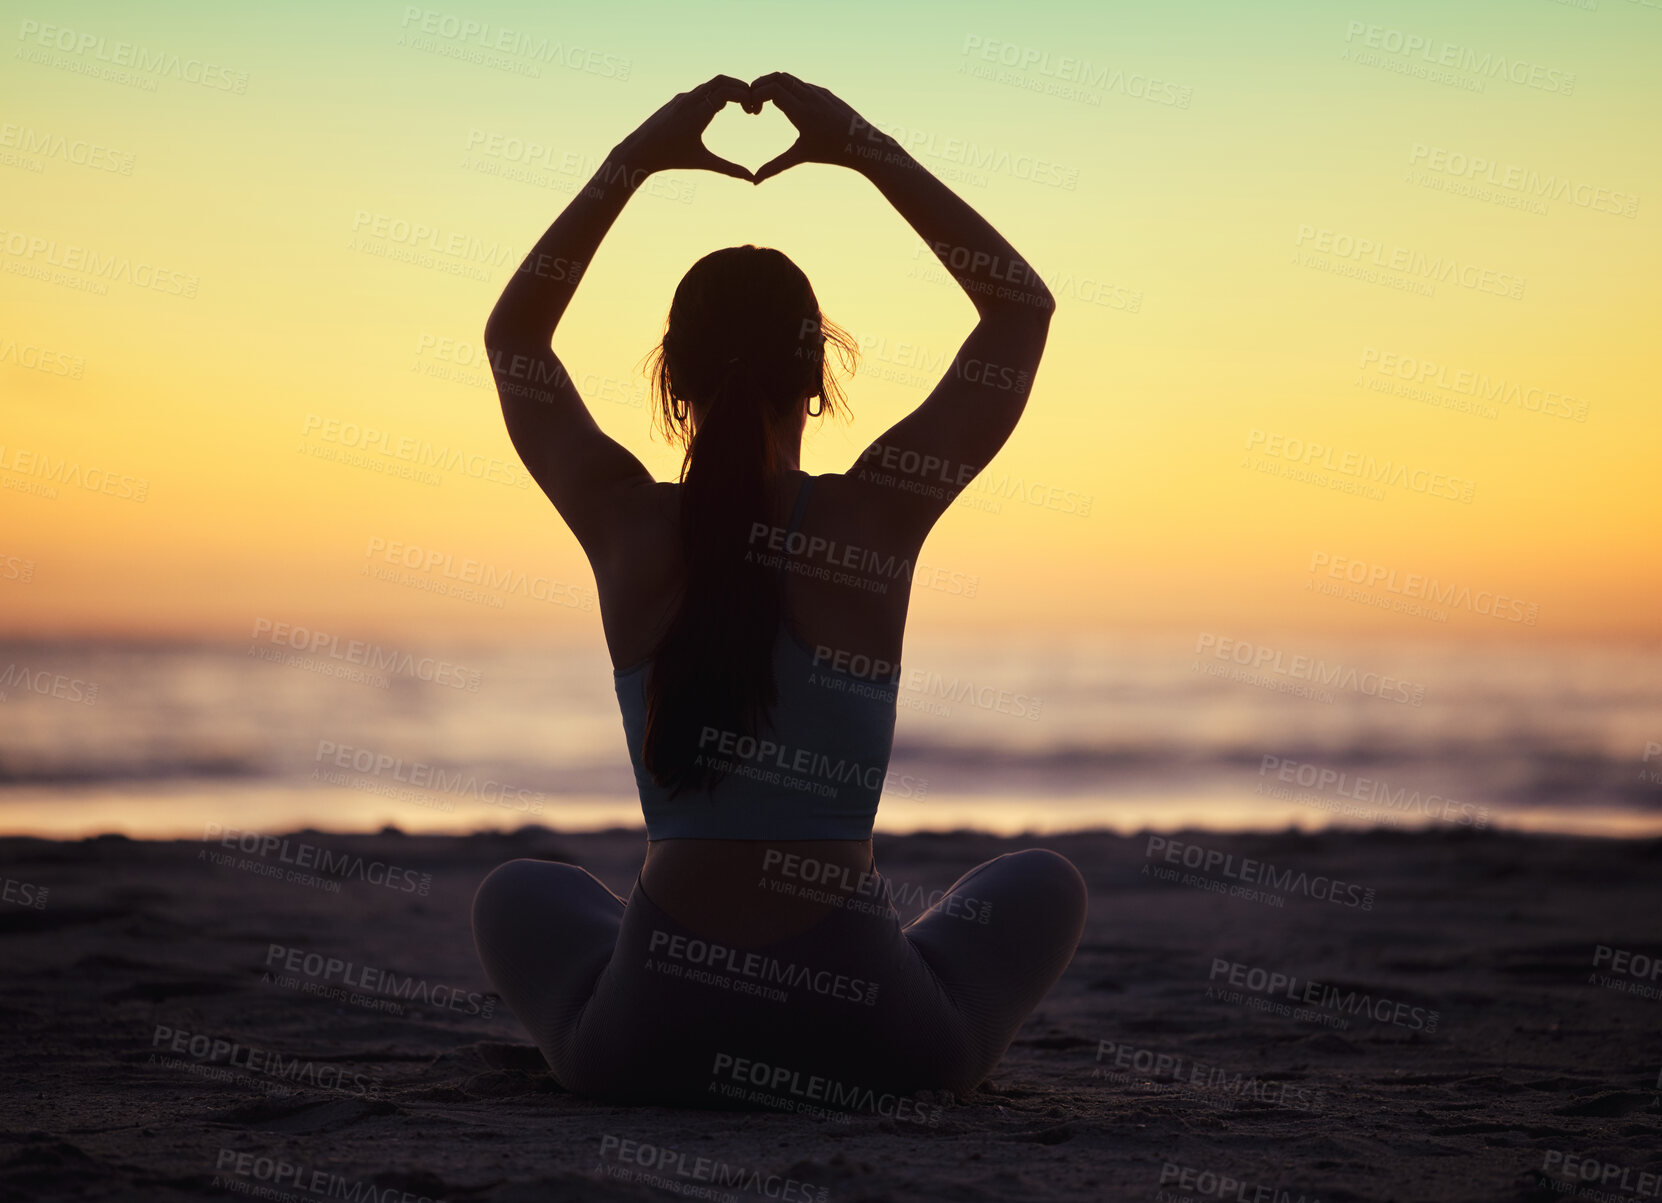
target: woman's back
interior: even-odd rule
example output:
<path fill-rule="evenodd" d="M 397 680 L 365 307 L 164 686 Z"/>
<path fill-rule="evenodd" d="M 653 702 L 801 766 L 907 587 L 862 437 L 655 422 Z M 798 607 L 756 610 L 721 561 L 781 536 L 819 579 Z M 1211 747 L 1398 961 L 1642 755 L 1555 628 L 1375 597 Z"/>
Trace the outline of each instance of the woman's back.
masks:
<path fill-rule="evenodd" d="M 785 623 L 801 642 L 859 676 L 881 679 L 900 663 L 911 576 L 918 552 L 882 508 L 887 488 L 840 472 L 813 476 L 794 470 L 782 474 L 771 486 L 771 520 L 764 531 L 753 526 L 752 548 L 758 559 L 771 565 L 782 558 L 781 593 Z M 602 623 L 614 669 L 624 671 L 649 661 L 674 613 L 683 585 L 678 517 L 681 485 L 661 482 L 639 490 L 636 502 L 620 515 L 619 529 L 595 567 Z M 785 539 L 789 517 L 803 488 L 810 492 L 797 529 L 802 539 Z"/>
<path fill-rule="evenodd" d="M 777 572 L 782 602 L 781 629 L 775 641 L 787 649 L 777 667 L 785 672 L 823 665 L 873 682 L 894 676 L 899 666 L 915 549 L 903 545 L 895 525 L 882 523 L 881 488 L 840 473 L 816 477 L 792 469 L 771 482 L 770 520 L 752 525 L 754 556 Z M 762 840 L 763 827 L 746 838 L 669 836 L 650 840 L 641 878 L 643 888 L 668 913 L 711 938 L 747 943 L 791 936 L 823 918 L 831 904 L 785 894 L 758 909 L 755 882 L 769 849 L 777 857 L 802 856 L 855 877 L 872 871 L 870 835 Z M 620 688 L 637 688 L 674 613 L 684 584 L 678 528 L 679 485 L 663 484 L 641 489 L 619 518 L 631 525 L 608 544 L 618 550 L 594 563 L 603 625 Z M 830 732 L 813 741 L 829 747 L 878 746 L 886 768 L 894 714 L 892 686 L 889 699 L 838 697 L 852 731 Z M 780 788 L 769 802 L 788 825 L 790 808 L 805 806 L 805 793 Z M 784 699 L 801 698 L 812 708 L 813 693 L 786 677 Z M 708 799 L 688 797 L 666 803 L 667 807 L 705 808 Z M 874 720 L 887 712 L 887 738 L 879 741 Z M 750 804 L 758 790 L 747 782 L 735 791 Z M 628 731 L 633 714 L 625 707 L 625 736 L 638 743 L 639 733 Z M 851 802 L 865 791 L 843 784 Z M 810 723 L 828 707 L 813 707 Z M 643 788 L 643 804 L 654 796 Z M 787 648 L 797 645 L 794 663 Z"/>
<path fill-rule="evenodd" d="M 714 771 L 718 778 L 691 783 L 666 781 L 649 767 L 646 754 L 652 709 L 652 677 L 662 669 L 656 658 L 614 671 L 614 684 L 650 840 L 689 839 L 797 840 L 812 839 L 862 841 L 870 838 L 892 750 L 897 696 L 893 663 L 883 663 L 875 674 L 869 658 L 824 644 L 809 644 L 795 628 L 795 618 L 780 606 L 774 611 L 769 658 L 771 689 L 754 720 L 739 726 L 696 711 L 695 767 Z M 741 555 L 759 570 L 759 585 L 781 591 L 789 577 L 806 576 L 812 583 L 886 593 L 892 582 L 878 578 L 902 573 L 893 560 L 850 572 L 817 570 L 815 561 L 833 554 L 834 542 L 802 530 L 802 521 L 813 492 L 814 478 L 804 477 L 783 529 L 764 517 L 752 525 L 755 546 Z M 840 558 L 860 561 L 864 550 Z"/>

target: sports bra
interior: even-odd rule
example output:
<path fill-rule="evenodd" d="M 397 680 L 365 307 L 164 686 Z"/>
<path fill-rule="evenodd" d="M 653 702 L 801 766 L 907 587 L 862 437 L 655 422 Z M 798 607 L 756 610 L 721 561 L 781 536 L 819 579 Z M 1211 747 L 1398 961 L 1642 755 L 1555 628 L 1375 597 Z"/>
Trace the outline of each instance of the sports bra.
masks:
<path fill-rule="evenodd" d="M 614 673 L 614 683 L 649 840 L 678 838 L 752 840 L 865 840 L 870 838 L 892 750 L 900 670 L 885 680 L 863 678 L 834 667 L 824 649 L 818 654 L 799 639 L 783 614 L 772 657 L 778 699 L 761 730 L 750 736 L 711 732 L 700 754 L 727 774 L 710 789 L 687 789 L 671 801 L 669 788 L 656 785 L 643 763 L 647 676 L 652 660 Z M 813 477 L 800 488 L 787 531 L 794 534 L 805 510 Z"/>

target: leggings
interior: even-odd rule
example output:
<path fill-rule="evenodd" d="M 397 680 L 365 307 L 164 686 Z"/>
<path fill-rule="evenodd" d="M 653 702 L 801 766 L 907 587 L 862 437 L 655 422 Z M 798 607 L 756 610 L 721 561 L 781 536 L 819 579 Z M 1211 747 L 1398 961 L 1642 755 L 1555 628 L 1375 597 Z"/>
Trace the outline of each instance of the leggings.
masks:
<path fill-rule="evenodd" d="M 575 1094 L 612 1102 L 712 1107 L 801 1109 L 831 1100 L 847 1104 L 926 1089 L 965 1092 L 979 1085 L 999 1061 L 1026 1018 L 1068 966 L 1083 930 L 1087 888 L 1072 862 L 1049 850 L 1032 849 L 1001 855 L 967 872 L 927 911 L 903 928 L 887 880 L 873 871 L 879 888 L 837 896 L 838 905 L 800 934 L 749 948 L 707 940 L 674 920 L 645 895 L 638 875 L 627 903 L 580 866 L 520 858 L 496 868 L 479 887 L 471 912 L 474 938 L 484 971 L 507 1006 L 527 1029 L 561 1085 Z"/>

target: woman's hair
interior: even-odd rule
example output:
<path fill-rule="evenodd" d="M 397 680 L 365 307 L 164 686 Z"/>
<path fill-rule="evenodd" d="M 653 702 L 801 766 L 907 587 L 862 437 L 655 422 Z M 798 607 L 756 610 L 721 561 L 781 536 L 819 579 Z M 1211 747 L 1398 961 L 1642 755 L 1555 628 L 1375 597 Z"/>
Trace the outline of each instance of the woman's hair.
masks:
<path fill-rule="evenodd" d="M 754 735 L 777 696 L 771 661 L 782 613 L 781 592 L 767 538 L 752 540 L 753 523 L 774 526 L 769 487 L 784 471 L 778 449 L 800 430 L 809 397 L 822 398 L 822 413 L 841 413 L 842 394 L 826 365 L 825 347 L 834 346 L 846 370 L 852 367 L 857 348 L 847 333 L 824 317 L 806 275 L 780 251 L 747 245 L 714 251 L 694 263 L 675 290 L 663 337 L 650 368 L 660 427 L 673 445 L 683 446 L 679 517 L 684 589 L 648 672 L 643 762 L 656 784 L 681 789 L 711 787 L 726 774 L 698 759 L 711 746 L 705 731 Z"/>

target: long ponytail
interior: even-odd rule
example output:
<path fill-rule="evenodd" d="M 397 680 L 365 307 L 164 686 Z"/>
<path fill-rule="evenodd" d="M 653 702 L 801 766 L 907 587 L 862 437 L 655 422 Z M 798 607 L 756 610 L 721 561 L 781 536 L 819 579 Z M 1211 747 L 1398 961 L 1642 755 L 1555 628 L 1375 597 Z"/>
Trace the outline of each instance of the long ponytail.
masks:
<path fill-rule="evenodd" d="M 748 246 L 713 252 L 694 265 L 677 289 L 653 377 L 664 430 L 684 447 L 678 520 L 684 589 L 649 669 L 643 763 L 658 784 L 678 795 L 685 789 L 710 789 L 726 775 L 715 747 L 735 736 L 759 734 L 777 697 L 772 658 L 783 610 L 779 573 L 768 565 L 766 540 L 752 541 L 752 530 L 778 521 L 769 505 L 784 470 L 779 451 L 809 396 L 823 397 L 822 412 L 835 412 L 840 393 L 825 371 L 823 348 L 830 340 L 851 364 L 854 343 L 822 317 L 807 277 L 778 251 Z"/>

